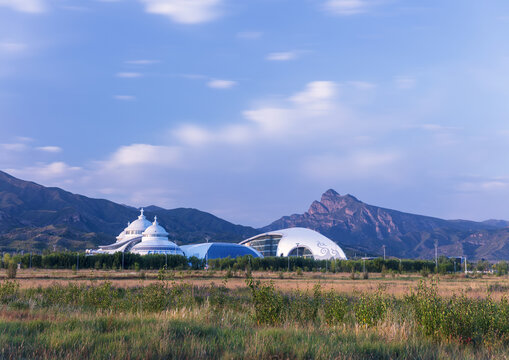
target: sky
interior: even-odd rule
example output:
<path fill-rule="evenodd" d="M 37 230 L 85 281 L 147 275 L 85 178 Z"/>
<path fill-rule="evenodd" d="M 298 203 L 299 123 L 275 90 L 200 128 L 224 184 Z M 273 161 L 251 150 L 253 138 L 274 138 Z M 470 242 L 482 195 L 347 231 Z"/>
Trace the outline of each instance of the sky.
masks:
<path fill-rule="evenodd" d="M 19 178 L 133 206 L 194 207 L 239 224 L 262 227 L 284 215 L 302 212 L 329 187 L 377 206 L 450 219 L 509 219 L 509 1 L 497 0 L 167 0 L 0 0 L 0 169 Z"/>

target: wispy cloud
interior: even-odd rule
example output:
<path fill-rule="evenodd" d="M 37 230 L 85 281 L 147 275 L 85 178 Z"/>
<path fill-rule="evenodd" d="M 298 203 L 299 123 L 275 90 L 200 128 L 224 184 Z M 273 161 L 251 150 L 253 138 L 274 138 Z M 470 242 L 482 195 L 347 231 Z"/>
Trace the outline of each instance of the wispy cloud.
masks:
<path fill-rule="evenodd" d="M 54 162 L 50 163 L 39 163 L 34 166 L 30 166 L 25 168 L 17 169 L 7 169 L 7 171 L 15 176 L 31 179 L 48 180 L 59 178 L 63 178 L 72 179 L 73 175 L 77 172 L 82 170 L 82 168 L 68 165 L 64 162 Z"/>
<path fill-rule="evenodd" d="M 24 143 L 3 143 L 5 144 L 0 144 L 0 147 L 7 151 L 14 151 L 18 152 L 27 150 L 30 148 Z"/>
<path fill-rule="evenodd" d="M 233 87 L 237 84 L 237 82 L 229 80 L 213 79 L 214 80 L 210 80 L 207 84 L 208 87 L 216 89 L 229 89 Z"/>
<path fill-rule="evenodd" d="M 118 168 L 128 166 L 160 165 L 160 166 L 176 164 L 179 159 L 179 150 L 177 147 L 163 146 L 159 146 L 147 144 L 134 144 L 120 147 L 104 164 L 107 168 Z"/>
<path fill-rule="evenodd" d="M 115 94 L 114 99 L 122 101 L 132 101 L 136 100 L 136 97 L 131 95 L 116 95 Z"/>
<path fill-rule="evenodd" d="M 336 95 L 336 84 L 328 81 L 316 81 L 308 84 L 304 90 L 295 94 L 286 100 L 286 106 L 279 105 L 275 106 L 264 106 L 257 108 L 243 111 L 244 121 L 228 125 L 218 129 L 209 129 L 191 124 L 183 125 L 172 132 L 179 142 L 191 146 L 201 146 L 212 143 L 235 144 L 245 146 L 258 140 L 274 140 L 281 142 L 282 136 L 295 140 L 296 136 L 303 137 L 333 128 L 341 127 L 341 121 L 329 117 L 336 109 L 334 105 L 334 99 Z"/>
<path fill-rule="evenodd" d="M 210 21 L 218 17 L 221 14 L 220 7 L 222 0 L 140 0 L 145 6 L 145 11 L 148 13 L 163 15 L 168 17 L 175 22 L 185 24 L 197 24 Z"/>
<path fill-rule="evenodd" d="M 116 77 L 123 78 L 137 78 L 142 77 L 142 74 L 137 72 L 120 72 L 116 74 Z"/>
<path fill-rule="evenodd" d="M 160 61 L 158 60 L 140 59 L 136 60 L 131 60 L 125 61 L 126 64 L 135 65 L 150 65 L 158 63 L 160 63 Z"/>
<path fill-rule="evenodd" d="M 47 7 L 45 1 L 41 0 L 0 0 L 0 6 L 7 7 L 15 11 L 23 12 L 28 13 L 41 13 L 46 11 Z"/>
<path fill-rule="evenodd" d="M 27 48 L 27 44 L 19 42 L 0 42 L 0 53 L 4 53 L 13 54 L 24 52 Z"/>
<path fill-rule="evenodd" d="M 369 4 L 367 0 L 329 0 L 324 4 L 324 8 L 334 14 L 345 16 L 354 15 L 364 13 L 368 10 Z"/>
<path fill-rule="evenodd" d="M 62 151 L 62 148 L 57 146 L 44 146 L 40 147 L 36 147 L 36 150 L 43 151 L 41 152 L 54 153 L 58 153 Z"/>
<path fill-rule="evenodd" d="M 416 78 L 411 76 L 398 76 L 394 78 L 394 82 L 397 87 L 401 89 L 411 89 L 415 87 L 416 83 Z"/>
<path fill-rule="evenodd" d="M 286 52 L 279 52 L 269 53 L 266 57 L 267 60 L 272 61 L 287 61 L 296 59 L 298 55 L 296 51 L 290 51 Z"/>

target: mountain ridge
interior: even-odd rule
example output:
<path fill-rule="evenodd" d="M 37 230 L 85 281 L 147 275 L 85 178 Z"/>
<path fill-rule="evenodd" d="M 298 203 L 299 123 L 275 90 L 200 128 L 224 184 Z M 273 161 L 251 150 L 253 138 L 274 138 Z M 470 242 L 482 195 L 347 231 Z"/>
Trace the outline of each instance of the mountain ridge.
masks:
<path fill-rule="evenodd" d="M 132 221 L 139 215 L 139 211 L 133 207 L 118 204 L 105 199 L 96 199 L 73 193 L 54 187 L 45 187 L 33 182 L 18 179 L 0 170 L 0 249 L 4 251 L 27 250 L 43 250 L 47 248 L 53 248 L 61 250 L 80 250 L 114 242 L 116 235 L 125 228 L 127 221 Z M 150 218 L 157 215 L 160 222 L 168 229 L 171 239 L 181 244 L 203 241 L 207 237 L 213 241 L 233 241 L 256 234 L 256 229 L 234 224 L 208 213 L 195 209 L 186 208 L 166 209 L 152 205 L 146 208 L 146 215 Z"/>
<path fill-rule="evenodd" d="M 476 258 L 485 258 L 493 260 L 509 256 L 509 229 L 503 227 L 504 221 L 492 221 L 478 222 L 466 220 L 446 220 L 435 217 L 413 214 L 367 204 L 359 200 L 351 194 L 341 195 L 332 188 L 323 193 L 320 200 L 313 201 L 305 213 L 285 216 L 262 228 L 261 231 L 270 231 L 282 228 L 299 226 L 313 229 L 327 236 L 342 246 L 374 254 L 382 254 L 382 246 L 386 246 L 386 250 L 393 256 L 402 257 L 418 257 L 429 258 L 433 256 L 435 239 L 438 241 L 441 254 L 451 256 L 457 256 L 461 255 Z"/>

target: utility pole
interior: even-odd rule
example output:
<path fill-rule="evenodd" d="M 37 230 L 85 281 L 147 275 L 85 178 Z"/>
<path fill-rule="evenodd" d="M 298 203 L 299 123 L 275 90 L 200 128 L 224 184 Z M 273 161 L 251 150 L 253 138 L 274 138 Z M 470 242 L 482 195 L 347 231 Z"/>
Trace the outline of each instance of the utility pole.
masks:
<path fill-rule="evenodd" d="M 78 272 L 79 268 L 79 252 L 77 252 L 77 262 L 76 269 Z"/>
<path fill-rule="evenodd" d="M 384 245 L 382 246 L 383 250 L 383 258 L 385 262 L 386 259 L 386 245 Z"/>
<path fill-rule="evenodd" d="M 365 260 L 365 258 L 363 258 L 363 273 L 366 273 Z"/>
<path fill-rule="evenodd" d="M 124 255 L 125 251 L 122 251 L 122 270 L 124 270 Z"/>
<path fill-rule="evenodd" d="M 465 255 L 464 259 L 465 269 L 465 274 L 467 274 L 467 258 Z"/>

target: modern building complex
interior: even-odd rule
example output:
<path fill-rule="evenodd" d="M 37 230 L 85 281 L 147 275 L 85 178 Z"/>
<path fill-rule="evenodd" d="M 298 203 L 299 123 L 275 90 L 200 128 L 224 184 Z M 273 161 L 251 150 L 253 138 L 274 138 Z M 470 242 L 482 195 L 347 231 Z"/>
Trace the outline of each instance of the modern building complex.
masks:
<path fill-rule="evenodd" d="M 331 240 L 317 232 L 306 228 L 289 228 L 260 234 L 243 241 L 239 244 L 216 242 L 179 246 L 168 239 L 168 233 L 157 221 L 157 216 L 152 223 L 146 219 L 142 208 L 137 219 L 128 225 L 116 238 L 116 242 L 110 245 L 100 246 L 98 250 L 87 250 L 87 254 L 96 254 L 100 253 L 111 254 L 118 252 L 129 252 L 142 255 L 153 254 L 182 255 L 188 257 L 196 257 L 202 259 L 210 259 L 231 257 L 232 258 L 248 255 L 255 257 L 274 256 L 299 256 L 313 258 L 319 260 L 341 259 L 346 260 L 346 256 L 342 249 Z"/>
<path fill-rule="evenodd" d="M 258 251 L 264 256 L 300 256 L 313 258 L 319 260 L 339 259 L 346 260 L 347 258 L 344 252 L 338 245 L 328 238 L 315 231 L 309 229 L 297 227 L 268 232 L 253 237 L 243 241 L 240 244 L 248 246 Z"/>
<path fill-rule="evenodd" d="M 130 252 L 143 255 L 152 254 L 185 255 L 180 247 L 168 239 L 168 234 L 164 228 L 158 224 L 156 216 L 153 223 L 152 223 L 145 218 L 143 209 L 141 209 L 139 217 L 131 223 L 116 237 L 117 241 L 110 245 L 100 246 L 98 250 L 87 250 L 87 253 L 92 254 L 101 253 L 112 254 L 118 252 Z"/>
<path fill-rule="evenodd" d="M 256 258 L 264 256 L 261 253 L 254 249 L 247 246 L 231 243 L 225 243 L 217 242 L 215 243 L 205 243 L 181 246 L 182 250 L 188 258 L 194 256 L 200 259 L 206 259 L 225 258 L 229 257 L 233 258 L 250 255 Z"/>

